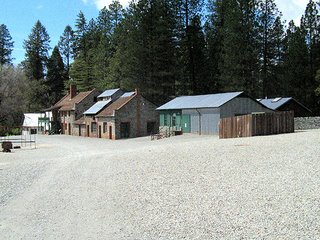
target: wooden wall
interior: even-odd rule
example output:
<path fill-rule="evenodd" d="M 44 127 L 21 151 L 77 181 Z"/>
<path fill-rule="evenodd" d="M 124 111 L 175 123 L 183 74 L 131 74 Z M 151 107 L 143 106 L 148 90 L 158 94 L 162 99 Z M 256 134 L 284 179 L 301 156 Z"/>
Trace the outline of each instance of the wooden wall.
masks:
<path fill-rule="evenodd" d="M 244 137 L 259 136 L 294 132 L 294 114 L 291 110 L 290 112 L 280 112 L 260 114 L 252 114 L 241 116 L 236 117 L 224 118 L 220 120 L 219 129 L 219 138 L 235 138 Z"/>

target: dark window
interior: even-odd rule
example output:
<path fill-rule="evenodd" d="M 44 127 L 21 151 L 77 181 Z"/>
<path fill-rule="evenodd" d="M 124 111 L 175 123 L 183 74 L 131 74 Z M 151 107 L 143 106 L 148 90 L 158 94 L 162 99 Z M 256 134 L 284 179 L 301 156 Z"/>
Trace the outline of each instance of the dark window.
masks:
<path fill-rule="evenodd" d="M 107 131 L 107 123 L 105 121 L 103 124 L 103 133 L 106 133 Z"/>
<path fill-rule="evenodd" d="M 123 138 L 129 138 L 130 134 L 130 123 L 128 122 L 124 122 L 120 123 L 120 137 Z"/>
<path fill-rule="evenodd" d="M 149 135 L 155 133 L 155 122 L 147 122 L 147 134 Z"/>
<path fill-rule="evenodd" d="M 174 114 L 172 117 L 172 126 L 176 126 L 176 116 Z"/>
<path fill-rule="evenodd" d="M 92 122 L 91 125 L 91 132 L 96 132 L 97 130 L 97 126 L 96 122 Z"/>

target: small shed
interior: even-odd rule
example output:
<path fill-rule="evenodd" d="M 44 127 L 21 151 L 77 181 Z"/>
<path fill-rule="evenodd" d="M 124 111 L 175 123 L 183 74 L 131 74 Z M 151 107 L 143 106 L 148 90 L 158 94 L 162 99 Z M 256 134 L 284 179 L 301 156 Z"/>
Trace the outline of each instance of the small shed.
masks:
<path fill-rule="evenodd" d="M 219 133 L 219 122 L 221 118 L 245 115 L 258 112 L 260 113 L 273 112 L 273 110 L 269 109 L 253 98 L 242 92 L 227 92 L 229 93 L 224 93 L 192 96 L 184 96 L 178 97 L 163 105 L 156 109 L 160 112 L 160 130 L 168 127 L 173 130 L 182 131 L 185 133 L 192 133 L 210 135 L 215 135 Z"/>
<path fill-rule="evenodd" d="M 44 126 L 42 120 L 46 118 L 46 115 L 43 113 L 25 113 L 24 116 L 23 126 L 22 126 L 24 134 L 25 133 L 30 133 L 35 134 L 39 132 L 48 131 L 50 127 L 50 125 L 49 124 L 45 125 Z"/>
<path fill-rule="evenodd" d="M 302 104 L 293 98 L 291 97 L 276 97 L 278 98 L 274 98 L 258 99 L 258 101 L 267 107 L 276 111 L 293 111 L 294 113 L 294 117 L 305 117 L 312 116 L 312 111 Z"/>

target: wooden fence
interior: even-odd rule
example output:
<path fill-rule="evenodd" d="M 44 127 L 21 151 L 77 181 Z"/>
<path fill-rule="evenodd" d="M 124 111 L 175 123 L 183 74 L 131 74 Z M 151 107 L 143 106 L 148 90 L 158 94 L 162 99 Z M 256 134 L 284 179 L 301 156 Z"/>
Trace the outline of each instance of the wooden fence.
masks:
<path fill-rule="evenodd" d="M 258 114 L 253 114 L 241 116 L 226 118 L 221 119 L 219 125 L 219 138 L 232 138 L 247 137 L 267 135 L 286 133 L 290 133 L 294 132 L 294 115 L 293 110 L 289 112 L 281 112 Z"/>

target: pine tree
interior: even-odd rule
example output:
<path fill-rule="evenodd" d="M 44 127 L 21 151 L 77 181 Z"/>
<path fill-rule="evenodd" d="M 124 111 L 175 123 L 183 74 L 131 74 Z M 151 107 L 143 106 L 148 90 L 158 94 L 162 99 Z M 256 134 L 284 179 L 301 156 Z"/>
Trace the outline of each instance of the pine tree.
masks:
<path fill-rule="evenodd" d="M 12 61 L 12 59 L 11 54 L 13 50 L 13 46 L 14 42 L 13 43 L 12 38 L 8 29 L 7 30 L 7 26 L 3 24 L 0 24 L 0 67 L 6 64 L 10 64 Z"/>
<path fill-rule="evenodd" d="M 122 6 L 119 1 L 115 0 L 113 0 L 111 4 L 109 6 L 109 13 L 111 25 L 111 33 L 113 33 L 122 19 L 123 17 L 124 11 Z"/>
<path fill-rule="evenodd" d="M 319 37 L 320 23 L 319 12 L 316 4 L 313 0 L 309 0 L 304 14 L 301 19 L 301 29 L 305 32 L 306 38 L 306 42 L 308 49 L 308 76 L 307 89 L 308 95 L 307 100 L 309 108 L 315 111 L 317 110 L 319 106 L 316 99 L 315 90 L 317 87 L 316 76 L 316 72 L 320 67 L 320 63 L 319 59 L 320 55 L 319 53 L 320 49 L 320 35 Z"/>
<path fill-rule="evenodd" d="M 77 57 L 80 53 L 81 51 L 85 56 L 87 52 L 85 38 L 85 36 L 87 32 L 87 21 L 82 11 L 80 11 L 77 17 L 75 25 L 76 28 L 74 32 L 74 39 L 75 39 L 73 47 L 73 52 L 75 57 Z"/>
<path fill-rule="evenodd" d="M 305 41 L 305 32 L 299 27 L 295 26 L 294 22 L 290 21 L 285 40 L 286 42 L 285 54 L 284 63 L 284 74 L 286 79 L 284 87 L 284 94 L 288 96 L 292 96 L 299 101 L 305 104 L 307 103 L 308 95 L 307 87 L 308 79 L 308 50 L 307 45 Z"/>
<path fill-rule="evenodd" d="M 256 1 L 252 0 L 251 1 L 243 0 L 239 1 L 231 0 L 226 0 L 224 22 L 222 29 L 222 35 L 223 39 L 222 46 L 222 60 L 220 65 L 219 63 L 219 70 L 221 73 L 221 82 L 224 91 L 241 91 L 246 90 L 250 95 L 257 96 L 257 85 L 256 81 L 258 70 L 257 62 L 258 57 L 257 46 L 256 12 L 257 10 Z"/>
<path fill-rule="evenodd" d="M 63 60 L 60 54 L 59 50 L 60 49 L 56 46 L 53 50 L 52 54 L 48 62 L 48 66 L 47 67 L 48 69 L 46 81 L 46 84 L 48 88 L 50 105 L 54 104 L 60 100 L 63 95 L 64 86 L 66 85 L 67 80 L 66 69 L 65 71 Z"/>
<path fill-rule="evenodd" d="M 82 58 L 76 58 L 72 64 L 71 63 L 70 71 L 71 81 L 72 81 L 77 84 L 77 89 L 80 91 L 85 91 L 92 90 L 92 76 L 90 76 L 90 70 L 91 66 L 88 65 L 86 61 Z"/>
<path fill-rule="evenodd" d="M 23 63 L 24 68 L 27 76 L 30 82 L 30 87 L 28 93 L 29 104 L 28 109 L 30 111 L 39 111 L 40 109 L 49 105 L 48 98 L 48 89 L 44 83 L 44 79 L 46 74 L 46 68 L 48 60 L 48 52 L 50 49 L 49 42 L 50 44 L 50 38 L 45 28 L 38 19 L 27 40 L 24 41 L 24 47 L 26 51 L 26 58 Z"/>
<path fill-rule="evenodd" d="M 24 47 L 26 51 L 26 58 L 24 64 L 26 69 L 26 73 L 29 79 L 33 79 L 38 80 L 43 79 L 45 75 L 45 71 L 48 58 L 48 52 L 50 49 L 50 38 L 47 32 L 45 27 L 43 26 L 39 20 L 38 20 L 35 25 L 32 29 L 31 33 L 28 37 L 28 39 L 24 41 Z"/>
<path fill-rule="evenodd" d="M 319 55 L 317 50 L 319 50 L 319 46 L 318 46 L 320 38 L 319 33 L 320 24 L 319 19 L 319 13 L 316 4 L 313 0 L 309 0 L 309 2 L 306 8 L 305 13 L 302 17 L 301 22 L 301 28 L 305 31 L 306 35 L 306 42 L 308 47 L 309 53 L 309 54 L 310 76 L 314 76 L 317 69 L 317 58 Z"/>
<path fill-rule="evenodd" d="M 283 96 L 284 92 L 284 81 L 286 81 L 286 77 L 284 74 L 284 67 L 285 45 L 285 34 L 283 22 L 282 22 L 280 17 L 278 16 L 275 21 L 274 24 L 273 28 L 272 35 L 274 39 L 274 57 L 272 71 L 271 75 L 273 76 L 273 85 L 271 93 L 275 96 Z"/>
<path fill-rule="evenodd" d="M 76 21 L 75 40 L 75 59 L 71 66 L 70 71 L 70 77 L 72 81 L 76 82 L 78 87 L 79 91 L 83 91 L 90 90 L 95 87 L 97 79 L 95 78 L 94 71 L 94 58 L 96 54 L 96 48 L 99 40 L 98 33 L 98 29 L 94 20 L 95 19 L 91 19 L 87 25 L 83 12 L 80 12 Z"/>
<path fill-rule="evenodd" d="M 195 16 L 190 22 L 190 25 L 188 26 L 187 35 L 184 43 L 188 46 L 183 46 L 189 51 L 189 55 L 182 55 L 182 60 L 183 58 L 185 63 L 184 66 L 183 71 L 185 74 L 185 80 L 182 84 L 188 88 L 184 90 L 189 94 L 196 94 L 205 93 L 208 91 L 207 84 L 206 79 L 207 81 L 207 68 L 206 64 L 207 62 L 205 50 L 206 42 L 205 44 L 204 34 L 201 25 L 201 21 L 199 16 Z"/>
<path fill-rule="evenodd" d="M 67 74 L 68 77 L 69 75 L 70 62 L 71 62 L 73 58 L 73 52 L 72 47 L 74 43 L 74 33 L 71 27 L 72 26 L 67 25 L 61 37 L 60 38 L 58 45 L 59 49 L 60 52 L 63 57 L 66 68 Z"/>
<path fill-rule="evenodd" d="M 197 92 L 196 86 L 202 83 L 196 83 L 196 75 L 194 58 L 194 54 L 193 45 L 198 43 L 193 43 L 192 41 L 197 39 L 193 36 L 194 27 L 190 25 L 197 19 L 201 19 L 202 10 L 204 2 L 203 0 L 178 0 L 172 2 L 175 3 L 171 6 L 175 8 L 175 14 L 176 28 L 175 30 L 179 48 L 178 55 L 179 71 L 180 69 L 179 77 L 177 81 L 177 93 L 189 95 Z M 203 35 L 203 34 L 198 34 L 198 36 Z M 205 51 L 203 49 L 198 51 Z M 205 81 L 204 79 L 201 80 Z"/>
<path fill-rule="evenodd" d="M 174 87 L 175 83 L 176 62 L 174 38 L 174 31 L 175 27 L 174 16 L 169 4 L 166 0 L 157 1 L 151 0 L 142 0 L 137 3 L 131 3 L 124 16 L 124 20 L 119 25 L 116 32 L 118 43 L 116 51 L 110 62 L 110 74 L 114 82 L 118 83 L 123 89 L 133 89 L 138 87 L 145 96 L 157 103 L 162 103 L 174 95 L 175 91 Z"/>
<path fill-rule="evenodd" d="M 207 44 L 207 48 L 208 64 L 207 62 L 208 70 L 208 74 L 207 78 L 208 90 L 210 92 L 218 92 L 222 91 L 221 73 L 219 69 L 219 65 L 221 66 L 223 65 L 222 61 L 223 31 L 226 15 L 226 0 L 211 0 L 208 4 L 208 13 L 207 20 L 205 24 L 205 31 Z"/>
<path fill-rule="evenodd" d="M 268 96 L 274 94 L 272 93 L 274 86 L 274 80 L 272 72 L 272 68 L 274 67 L 274 63 L 276 58 L 277 57 L 275 53 L 276 47 L 276 40 L 274 34 L 274 29 L 276 21 L 281 15 L 276 6 L 274 0 L 261 0 L 259 6 L 259 44 L 260 48 L 261 70 L 262 92 L 263 96 Z"/>

